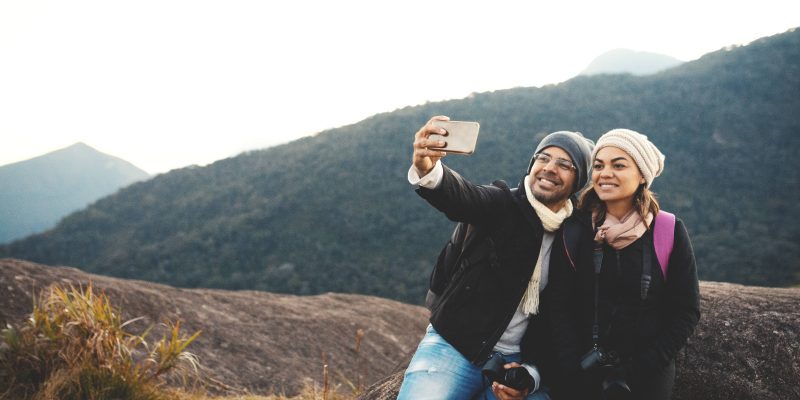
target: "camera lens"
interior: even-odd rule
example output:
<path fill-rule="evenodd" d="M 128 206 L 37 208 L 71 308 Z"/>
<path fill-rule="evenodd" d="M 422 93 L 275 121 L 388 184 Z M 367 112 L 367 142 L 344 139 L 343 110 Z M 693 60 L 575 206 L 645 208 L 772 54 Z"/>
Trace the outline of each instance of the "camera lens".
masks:
<path fill-rule="evenodd" d="M 505 385 L 517 390 L 531 389 L 534 385 L 533 377 L 531 377 L 530 373 L 523 367 L 517 367 L 506 370 L 505 377 Z"/>
<path fill-rule="evenodd" d="M 595 347 L 583 356 L 580 361 L 581 368 L 584 370 L 589 370 L 598 366 L 602 364 L 605 358 L 603 352 L 600 348 Z"/>

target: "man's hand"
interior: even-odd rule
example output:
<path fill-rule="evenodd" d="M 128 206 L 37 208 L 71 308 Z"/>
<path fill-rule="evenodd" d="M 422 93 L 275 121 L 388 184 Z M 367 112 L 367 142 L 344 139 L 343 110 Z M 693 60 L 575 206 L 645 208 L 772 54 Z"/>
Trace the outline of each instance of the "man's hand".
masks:
<path fill-rule="evenodd" d="M 492 386 L 492 390 L 496 397 L 500 400 L 524 400 L 528 394 L 528 390 L 520 391 L 498 383 L 493 381 Z M 514 361 L 513 363 L 504 364 L 504 369 L 508 369 L 522 366 Z"/>
<path fill-rule="evenodd" d="M 442 128 L 433 126 L 432 122 L 436 120 L 445 121 L 449 121 L 449 117 L 445 116 L 435 116 L 428 121 L 415 135 L 415 139 L 413 145 L 413 152 L 412 163 L 420 177 L 427 175 L 433 168 L 438 160 L 446 155 L 444 151 L 429 150 L 428 147 L 442 147 L 446 145 L 446 142 L 438 140 L 430 140 L 429 137 L 432 134 L 446 135 L 448 133 Z"/>

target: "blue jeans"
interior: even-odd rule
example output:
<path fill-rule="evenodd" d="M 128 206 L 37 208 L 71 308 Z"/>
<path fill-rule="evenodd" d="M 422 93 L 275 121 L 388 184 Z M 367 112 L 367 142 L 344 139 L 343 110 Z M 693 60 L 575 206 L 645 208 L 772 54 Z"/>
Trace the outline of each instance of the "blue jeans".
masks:
<path fill-rule="evenodd" d="M 426 332 L 405 373 L 403 382 L 397 400 L 420 400 L 424 399 L 437 400 L 457 400 L 482 399 L 497 400 L 491 389 L 491 383 L 481 375 L 481 368 L 472 364 L 429 325 Z M 537 392 L 527 395 L 526 400 L 550 400 L 547 389 L 541 388 Z M 503 356 L 507 362 L 521 362 L 521 357 L 519 353 Z"/>

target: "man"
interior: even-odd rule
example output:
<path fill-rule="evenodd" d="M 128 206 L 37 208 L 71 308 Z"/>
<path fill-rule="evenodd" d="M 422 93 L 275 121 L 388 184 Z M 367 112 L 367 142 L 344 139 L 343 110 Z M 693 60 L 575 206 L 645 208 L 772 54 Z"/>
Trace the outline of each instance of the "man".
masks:
<path fill-rule="evenodd" d="M 540 292 L 546 288 L 550 254 L 561 254 L 560 226 L 573 210 L 572 195 L 585 186 L 588 179 L 592 142 L 575 132 L 555 132 L 544 138 L 536 148 L 525 177 L 516 190 L 512 190 L 501 180 L 485 186 L 473 185 L 440 162 L 445 152 L 430 149 L 443 147 L 446 143 L 429 137 L 433 134 L 447 135 L 444 129 L 432 125 L 433 120 L 450 120 L 442 115 L 433 118 L 416 133 L 413 149 L 413 164 L 409 171 L 409 182 L 419 186 L 417 193 L 452 220 L 471 224 L 482 231 L 491 242 L 494 250 L 489 258 L 461 266 L 432 308 L 431 323 L 407 369 L 398 399 L 471 399 L 483 394 L 486 398 L 513 399 L 549 399 L 548 392 L 541 383 L 549 378 L 546 364 L 552 364 L 554 355 L 545 310 L 539 306 Z M 521 368 L 532 378 L 520 391 L 494 381 L 490 386 L 482 377 L 481 369 L 489 358 L 496 354 L 502 355 L 506 369 Z"/>

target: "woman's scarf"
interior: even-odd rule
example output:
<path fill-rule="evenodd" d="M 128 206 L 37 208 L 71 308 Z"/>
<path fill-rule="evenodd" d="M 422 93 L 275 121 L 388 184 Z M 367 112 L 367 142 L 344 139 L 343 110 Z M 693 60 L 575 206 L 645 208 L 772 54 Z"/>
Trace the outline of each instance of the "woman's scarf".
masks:
<path fill-rule="evenodd" d="M 639 213 L 634 208 L 622 218 L 618 219 L 609 213 L 606 214 L 604 223 L 597 229 L 595 237 L 596 242 L 605 242 L 615 249 L 619 250 L 624 248 L 632 243 L 642 236 L 647 230 L 653 219 L 653 213 L 648 213 L 645 220 L 642 219 Z M 593 216 L 593 221 L 596 220 L 597 212 Z"/>

